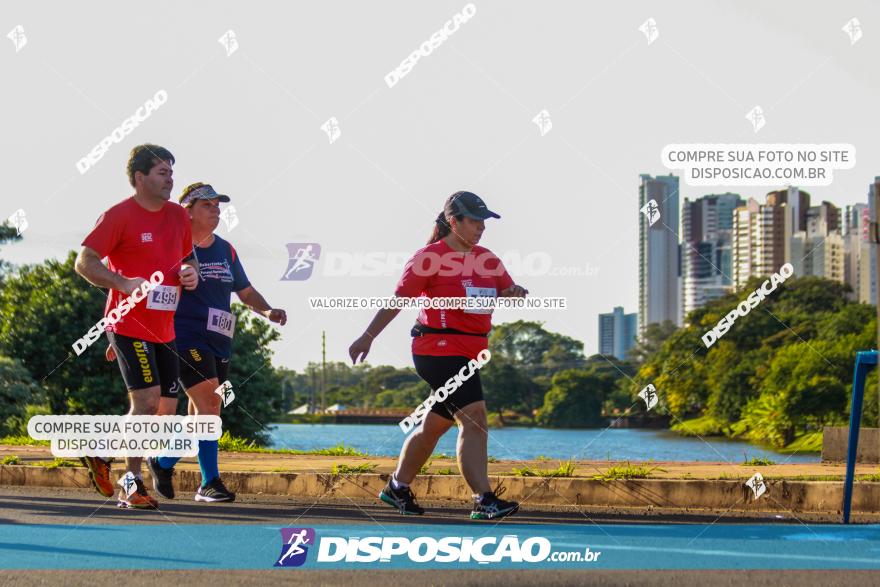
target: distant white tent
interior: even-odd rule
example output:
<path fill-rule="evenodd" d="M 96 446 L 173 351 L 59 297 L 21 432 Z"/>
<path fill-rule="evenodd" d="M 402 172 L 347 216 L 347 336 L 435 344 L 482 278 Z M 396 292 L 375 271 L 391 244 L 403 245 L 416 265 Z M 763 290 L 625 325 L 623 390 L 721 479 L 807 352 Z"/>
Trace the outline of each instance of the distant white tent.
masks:
<path fill-rule="evenodd" d="M 309 404 L 304 404 L 299 407 L 289 411 L 288 414 L 291 415 L 299 415 L 306 414 L 310 413 Z"/>
<path fill-rule="evenodd" d="M 326 409 L 326 412 L 342 412 L 346 410 L 346 406 L 337 403 L 330 406 Z"/>

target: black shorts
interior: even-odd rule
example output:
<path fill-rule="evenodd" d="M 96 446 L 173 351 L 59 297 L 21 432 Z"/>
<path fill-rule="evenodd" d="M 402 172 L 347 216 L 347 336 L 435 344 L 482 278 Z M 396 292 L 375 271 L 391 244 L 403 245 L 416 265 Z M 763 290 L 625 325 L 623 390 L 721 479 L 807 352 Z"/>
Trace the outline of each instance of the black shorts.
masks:
<path fill-rule="evenodd" d="M 414 366 L 419 376 L 428 383 L 433 391 L 446 384 L 449 379 L 460 372 L 463 367 L 467 368 L 468 363 L 471 359 L 461 356 L 440 356 L 418 355 L 413 354 Z M 431 411 L 449 420 L 454 420 L 453 414 L 469 404 L 484 400 L 482 386 L 478 370 L 474 370 L 473 375 L 444 400 L 436 403 L 431 407 Z"/>
<path fill-rule="evenodd" d="M 193 348 L 180 349 L 180 380 L 186 390 L 204 381 L 216 378 L 220 384 L 227 380 L 230 362 L 228 358 L 218 357 L 206 350 Z"/>
<path fill-rule="evenodd" d="M 161 397 L 171 397 L 176 398 L 180 387 L 177 351 L 174 341 L 166 343 L 156 343 L 108 332 L 108 340 L 115 353 L 126 386 L 129 391 L 144 389 L 159 385 Z"/>

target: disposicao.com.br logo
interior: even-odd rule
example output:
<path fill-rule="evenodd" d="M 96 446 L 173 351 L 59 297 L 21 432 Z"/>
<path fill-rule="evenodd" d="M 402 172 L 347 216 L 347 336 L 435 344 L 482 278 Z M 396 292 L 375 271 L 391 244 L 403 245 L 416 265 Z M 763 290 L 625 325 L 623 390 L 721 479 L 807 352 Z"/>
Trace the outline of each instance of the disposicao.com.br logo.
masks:
<path fill-rule="evenodd" d="M 312 275 L 313 269 L 322 277 L 397 277 L 411 261 L 411 270 L 418 276 L 456 276 L 467 277 L 477 274 L 486 276 L 501 275 L 504 270 L 521 277 L 597 277 L 601 268 L 586 260 L 577 265 L 558 265 L 549 253 L 544 251 L 534 251 L 522 252 L 518 250 L 505 251 L 498 255 L 488 251 L 475 254 L 457 252 L 441 253 L 422 251 L 415 259 L 412 252 L 400 251 L 322 251 L 318 243 L 287 243 L 289 260 L 281 281 L 308 280 Z"/>
<path fill-rule="evenodd" d="M 554 550 L 548 538 L 539 536 L 521 538 L 515 534 L 476 537 L 468 536 L 367 536 L 363 537 L 317 536 L 313 528 L 281 528 L 282 540 L 281 555 L 273 566 L 301 566 L 307 562 L 309 547 L 313 547 L 318 539 L 314 563 L 389 563 L 401 563 L 408 567 L 412 563 L 476 563 L 480 564 L 503 563 L 588 563 L 598 562 L 602 553 L 587 546 L 568 551 Z"/>

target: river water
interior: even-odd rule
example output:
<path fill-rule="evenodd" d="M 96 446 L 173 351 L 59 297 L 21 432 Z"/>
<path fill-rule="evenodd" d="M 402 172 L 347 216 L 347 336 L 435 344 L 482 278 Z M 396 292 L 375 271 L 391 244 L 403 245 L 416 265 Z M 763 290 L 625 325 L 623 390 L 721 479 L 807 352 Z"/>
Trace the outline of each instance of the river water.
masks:
<path fill-rule="evenodd" d="M 745 460 L 757 457 L 766 458 L 778 463 L 818 462 L 821 456 L 816 453 L 783 454 L 744 442 L 717 438 L 686 438 L 662 430 L 640 429 L 602 429 L 570 430 L 531 428 L 490 429 L 488 451 L 490 455 L 500 460 L 528 460 L 543 456 L 552 459 L 658 461 L 697 461 L 741 463 Z M 333 447 L 341 443 L 372 455 L 397 457 L 405 437 L 397 425 L 332 424 L 276 424 L 271 427 L 271 447 L 310 450 Z M 455 454 L 457 430 L 453 428 L 439 441 L 435 453 Z"/>

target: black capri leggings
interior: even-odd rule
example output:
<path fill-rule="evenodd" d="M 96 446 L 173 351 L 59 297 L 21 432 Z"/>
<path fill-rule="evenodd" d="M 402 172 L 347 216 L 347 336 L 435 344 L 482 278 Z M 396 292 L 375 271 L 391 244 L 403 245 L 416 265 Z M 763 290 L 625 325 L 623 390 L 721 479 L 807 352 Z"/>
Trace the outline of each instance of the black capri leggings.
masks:
<path fill-rule="evenodd" d="M 462 356 L 440 356 L 418 355 L 413 354 L 413 359 L 416 371 L 420 377 L 428 383 L 433 391 L 446 384 L 449 379 L 460 372 L 463 368 L 467 369 L 468 362 L 472 360 Z M 432 406 L 431 411 L 449 420 L 454 420 L 453 414 L 469 404 L 484 400 L 482 386 L 478 370 L 474 370 L 473 375 L 452 393 L 443 401 L 439 401 Z"/>

